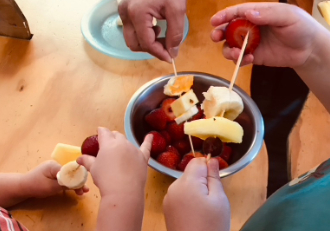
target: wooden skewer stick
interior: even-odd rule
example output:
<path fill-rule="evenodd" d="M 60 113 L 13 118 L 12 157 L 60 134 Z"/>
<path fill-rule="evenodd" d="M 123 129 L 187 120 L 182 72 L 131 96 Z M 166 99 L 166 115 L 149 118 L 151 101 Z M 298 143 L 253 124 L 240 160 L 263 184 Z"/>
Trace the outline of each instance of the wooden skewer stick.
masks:
<path fill-rule="evenodd" d="M 174 71 L 175 77 L 177 77 L 177 72 L 175 63 L 173 57 L 172 59 L 172 64 Z"/>
<path fill-rule="evenodd" d="M 229 87 L 229 91 L 231 92 L 234 85 L 236 81 L 238 74 L 238 73 L 243 56 L 245 51 L 248 40 L 249 34 L 249 32 L 248 32 L 245 37 L 238 60 L 237 61 L 233 75 L 231 79 L 230 85 Z M 223 117 L 225 110 L 223 110 L 220 115 L 220 117 Z"/>
<path fill-rule="evenodd" d="M 189 139 L 189 141 L 194 158 L 195 157 L 195 153 L 191 137 L 192 136 L 188 135 Z M 173 58 L 172 60 L 172 64 L 174 71 L 175 77 L 177 78 L 178 77 L 177 74 L 176 66 Z"/>

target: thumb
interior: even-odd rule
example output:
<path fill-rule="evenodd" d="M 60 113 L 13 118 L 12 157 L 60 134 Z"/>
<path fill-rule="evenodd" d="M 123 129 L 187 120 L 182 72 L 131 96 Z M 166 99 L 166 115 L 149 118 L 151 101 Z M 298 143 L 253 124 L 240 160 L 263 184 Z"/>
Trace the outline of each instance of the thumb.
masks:
<path fill-rule="evenodd" d="M 61 165 L 55 161 L 51 160 L 52 161 L 47 161 L 43 166 L 43 170 L 44 174 L 47 178 L 54 179 L 56 179 L 57 174 L 60 170 L 61 169 Z"/>
<path fill-rule="evenodd" d="M 188 164 L 186 167 L 185 171 L 183 172 L 183 176 L 185 176 L 195 178 L 199 178 L 203 177 L 206 178 L 207 176 L 207 171 L 208 173 L 206 162 L 206 158 L 193 158 Z"/>
<path fill-rule="evenodd" d="M 147 162 L 149 160 L 151 147 L 152 147 L 153 136 L 154 135 L 150 134 L 145 137 L 144 141 L 141 146 L 140 149 L 144 156 Z"/>
<path fill-rule="evenodd" d="M 96 158 L 93 156 L 87 155 L 83 155 L 77 159 L 76 162 L 80 165 L 84 166 L 89 172 L 91 168 L 94 163 Z"/>
<path fill-rule="evenodd" d="M 207 162 L 207 176 L 208 184 L 209 194 L 218 194 L 223 193 L 223 189 L 222 184 L 220 180 L 219 169 L 219 164 L 217 159 L 213 158 Z"/>
<path fill-rule="evenodd" d="M 173 6 L 171 7 L 169 6 L 165 14 L 167 22 L 167 29 L 165 42 L 166 46 L 166 48 L 172 58 L 176 58 L 178 54 L 179 50 L 179 47 L 183 39 L 184 29 L 184 28 L 185 7 L 184 10 L 178 10 L 178 6 Z M 176 1 L 173 1 L 173 5 L 177 4 Z"/>

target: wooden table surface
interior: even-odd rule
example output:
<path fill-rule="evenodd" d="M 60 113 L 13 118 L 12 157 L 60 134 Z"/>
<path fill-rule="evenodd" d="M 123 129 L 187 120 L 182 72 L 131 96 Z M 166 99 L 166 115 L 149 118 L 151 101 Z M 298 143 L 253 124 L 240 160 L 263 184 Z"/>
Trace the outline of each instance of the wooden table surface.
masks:
<path fill-rule="evenodd" d="M 0 101 L 3 109 L 0 115 L 0 144 L 2 148 L 0 156 L 0 172 L 26 172 L 46 160 L 50 159 L 50 154 L 57 143 L 61 142 L 79 146 L 85 137 L 95 133 L 98 126 L 104 126 L 124 133 L 124 119 L 125 108 L 131 96 L 141 85 L 154 78 L 172 73 L 172 66 L 156 59 L 144 61 L 129 61 L 112 58 L 104 55 L 90 47 L 80 32 L 81 17 L 99 1 L 94 0 L 82 1 L 78 0 L 36 1 L 18 0 L 17 2 L 27 18 L 34 37 L 30 42 L 0 37 Z M 53 230 L 69 231 L 84 230 L 93 230 L 95 226 L 100 196 L 90 177 L 87 184 L 92 190 L 83 197 L 76 197 L 72 192 L 41 200 L 32 199 L 14 208 L 13 215 L 32 231 Z M 196 71 L 214 74 L 230 80 L 235 64 L 224 59 L 221 52 L 222 44 L 213 44 L 210 39 L 211 28 L 209 18 L 220 9 L 243 1 L 235 1 L 189 0 L 187 14 L 190 21 L 190 31 L 187 39 L 182 46 L 180 54 L 176 62 L 178 71 Z M 268 160 L 265 145 L 259 155 L 252 164 L 240 172 L 223 180 L 224 187 L 232 207 L 232 230 L 238 230 L 251 214 L 265 201 L 268 172 Z M 168 187 L 175 180 L 149 168 L 146 196 L 145 217 L 143 227 L 143 231 L 166 231 L 162 209 L 162 201 Z M 237 85 L 249 93 L 250 85 L 251 65 L 240 70 Z"/>

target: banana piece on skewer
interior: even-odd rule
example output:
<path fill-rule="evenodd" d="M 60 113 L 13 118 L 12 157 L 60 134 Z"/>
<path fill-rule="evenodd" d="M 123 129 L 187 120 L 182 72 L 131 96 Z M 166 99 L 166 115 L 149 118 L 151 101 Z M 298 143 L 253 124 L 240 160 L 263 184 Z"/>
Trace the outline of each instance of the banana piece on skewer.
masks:
<path fill-rule="evenodd" d="M 206 118 L 210 118 L 221 115 L 224 110 L 224 117 L 230 120 L 235 120 L 242 112 L 244 108 L 243 102 L 240 96 L 235 92 L 230 90 L 226 87 L 217 87 L 211 86 L 208 91 L 203 93 L 205 98 L 202 104 L 202 108 L 206 117 Z"/>
<path fill-rule="evenodd" d="M 77 189 L 82 188 L 85 184 L 87 180 L 88 176 L 88 172 L 86 168 L 85 167 L 80 165 L 75 161 L 72 161 L 62 166 L 61 170 L 57 173 L 57 178 L 59 185 L 64 186 L 70 189 Z"/>
<path fill-rule="evenodd" d="M 319 2 L 318 5 L 319 10 L 327 23 L 330 25 L 330 1 L 321 1 L 323 2 Z"/>

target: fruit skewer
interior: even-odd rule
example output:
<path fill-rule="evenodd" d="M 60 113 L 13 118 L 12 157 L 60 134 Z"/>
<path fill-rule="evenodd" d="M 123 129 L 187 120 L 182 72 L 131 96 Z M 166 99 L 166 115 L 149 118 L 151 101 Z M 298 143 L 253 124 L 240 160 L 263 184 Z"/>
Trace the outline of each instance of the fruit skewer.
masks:
<path fill-rule="evenodd" d="M 238 74 L 238 73 L 241 63 L 248 41 L 249 34 L 249 30 L 246 35 L 240 52 L 239 57 L 237 61 L 233 75 L 231 79 L 230 85 L 229 87 L 229 91 L 231 92 L 234 85 L 236 81 Z M 225 110 L 223 110 L 220 115 L 220 117 L 223 117 Z"/>
<path fill-rule="evenodd" d="M 191 135 L 188 135 L 189 141 L 189 143 L 191 147 L 192 152 L 194 157 L 196 157 L 195 154 L 195 153 L 192 141 Z M 172 60 L 172 64 L 175 76 L 176 79 L 178 77 L 177 74 L 176 66 L 173 57 Z"/>

